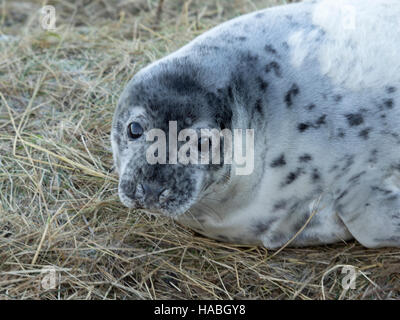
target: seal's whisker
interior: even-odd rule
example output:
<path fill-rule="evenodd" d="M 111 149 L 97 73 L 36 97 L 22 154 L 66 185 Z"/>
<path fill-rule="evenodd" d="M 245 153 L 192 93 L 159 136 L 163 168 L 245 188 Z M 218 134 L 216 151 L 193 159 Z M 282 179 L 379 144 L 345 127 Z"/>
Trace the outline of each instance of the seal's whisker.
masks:
<path fill-rule="evenodd" d="M 196 207 L 202 209 L 203 209 L 203 207 L 208 211 L 206 212 L 213 214 L 215 216 L 221 221 L 223 220 L 222 218 L 219 214 L 214 208 L 210 207 L 204 203 L 202 202 L 199 203 L 195 205 L 200 207 Z"/>
<path fill-rule="evenodd" d="M 208 200 L 209 200 L 217 202 L 221 201 L 221 199 L 217 198 L 213 198 L 206 195 L 204 196 L 198 196 L 193 198 L 197 201 Z"/>
<path fill-rule="evenodd" d="M 202 229 L 204 229 L 204 224 L 200 222 L 200 220 L 192 213 L 190 209 L 188 210 L 187 211 L 187 212 L 192 218 L 195 222 L 199 224 Z"/>

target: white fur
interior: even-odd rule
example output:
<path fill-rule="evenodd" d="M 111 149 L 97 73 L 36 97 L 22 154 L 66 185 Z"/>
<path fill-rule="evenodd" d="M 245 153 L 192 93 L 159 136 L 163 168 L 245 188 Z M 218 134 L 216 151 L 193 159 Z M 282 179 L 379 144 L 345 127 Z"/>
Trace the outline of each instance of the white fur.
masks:
<path fill-rule="evenodd" d="M 386 0 L 324 0 L 314 7 L 312 16 L 314 24 L 322 28 L 326 33 L 326 41 L 321 45 L 316 53 L 320 63 L 321 73 L 330 76 L 336 84 L 354 90 L 382 87 L 399 80 L 400 76 L 399 54 L 400 32 L 400 1 Z M 293 50 L 298 52 L 298 47 L 294 46 Z"/>
<path fill-rule="evenodd" d="M 262 78 L 268 83 L 268 89 L 260 93 L 259 83 L 249 88 L 249 94 L 265 100 L 263 112 L 257 117 L 251 118 L 254 105 L 245 105 L 239 100 L 234 102 L 233 128 L 246 129 L 250 120 L 255 127 L 255 153 L 254 174 L 247 176 L 232 176 L 227 184 L 210 186 L 206 195 L 185 214 L 174 217 L 179 221 L 210 237 L 236 242 L 262 244 L 269 248 L 277 248 L 290 240 L 309 216 L 316 210 L 315 216 L 292 245 L 309 245 L 336 242 L 354 237 L 367 247 L 390 245 L 400 246 L 400 180 L 399 176 L 400 74 L 400 0 L 323 0 L 312 1 L 269 9 L 237 18 L 212 29 L 171 55 L 143 69 L 136 77 L 146 79 L 149 75 L 156 74 L 174 60 L 186 58 L 200 67 L 202 74 L 198 76 L 211 90 L 228 87 L 235 72 L 253 73 L 245 79 Z M 198 49 L 202 46 L 218 47 L 217 53 L 206 54 Z M 281 166 L 270 165 L 284 153 L 286 163 Z M 306 153 L 313 159 L 306 163 L 298 160 Z M 350 117 L 363 117 L 361 122 L 352 125 Z M 374 148 L 377 152 L 378 161 L 369 161 Z M 279 66 L 279 70 L 267 70 L 271 63 Z M 298 127 L 308 123 L 308 129 L 303 132 Z M 321 177 L 313 180 L 313 172 L 318 172 Z M 250 69 L 255 63 L 261 70 Z M 279 209 L 281 200 L 286 204 Z M 346 134 L 339 136 L 340 129 Z"/>

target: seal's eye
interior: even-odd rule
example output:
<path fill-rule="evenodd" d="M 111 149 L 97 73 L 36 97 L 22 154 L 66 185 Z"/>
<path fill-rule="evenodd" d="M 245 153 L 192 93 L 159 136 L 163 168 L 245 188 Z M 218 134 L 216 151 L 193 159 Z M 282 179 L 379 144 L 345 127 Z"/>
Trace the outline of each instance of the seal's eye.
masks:
<path fill-rule="evenodd" d="M 142 126 L 137 122 L 133 122 L 128 125 L 128 137 L 131 139 L 137 139 L 142 136 L 144 131 Z"/>

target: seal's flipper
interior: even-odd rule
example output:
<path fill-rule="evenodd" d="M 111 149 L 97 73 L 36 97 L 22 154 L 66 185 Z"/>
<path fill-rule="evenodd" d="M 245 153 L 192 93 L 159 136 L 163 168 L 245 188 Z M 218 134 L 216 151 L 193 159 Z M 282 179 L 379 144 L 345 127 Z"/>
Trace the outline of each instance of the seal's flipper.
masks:
<path fill-rule="evenodd" d="M 372 188 L 369 198 L 359 210 L 351 212 L 340 212 L 339 215 L 353 236 L 364 246 L 371 248 L 390 246 L 400 247 L 400 173 L 396 173 L 385 180 L 382 184 Z"/>

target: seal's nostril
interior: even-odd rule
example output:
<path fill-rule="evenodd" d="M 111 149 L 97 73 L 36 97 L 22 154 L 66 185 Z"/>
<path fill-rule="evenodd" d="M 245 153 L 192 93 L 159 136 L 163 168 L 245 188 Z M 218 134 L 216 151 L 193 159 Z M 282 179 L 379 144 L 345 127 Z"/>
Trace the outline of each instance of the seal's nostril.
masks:
<path fill-rule="evenodd" d="M 136 190 L 137 186 L 133 183 L 125 180 L 121 182 L 119 186 L 119 191 L 127 197 L 133 200 L 135 199 Z"/>
<path fill-rule="evenodd" d="M 141 184 L 142 187 L 145 195 L 148 196 L 152 194 L 153 193 L 153 189 L 149 186 L 151 185 L 145 184 Z"/>
<path fill-rule="evenodd" d="M 147 199 L 147 200 L 151 200 L 155 201 L 158 200 L 159 196 L 163 191 L 163 190 L 162 186 L 156 184 L 148 183 L 138 184 L 138 189 L 139 191 L 137 195 L 139 197 L 143 197 Z"/>
<path fill-rule="evenodd" d="M 143 184 L 139 183 L 136 188 L 135 197 L 138 198 L 143 198 L 145 196 L 146 192 L 145 188 Z"/>
<path fill-rule="evenodd" d="M 168 189 L 164 189 L 164 191 L 163 189 L 159 195 L 159 202 L 162 203 L 166 202 L 170 197 L 171 193 L 172 192 Z"/>

